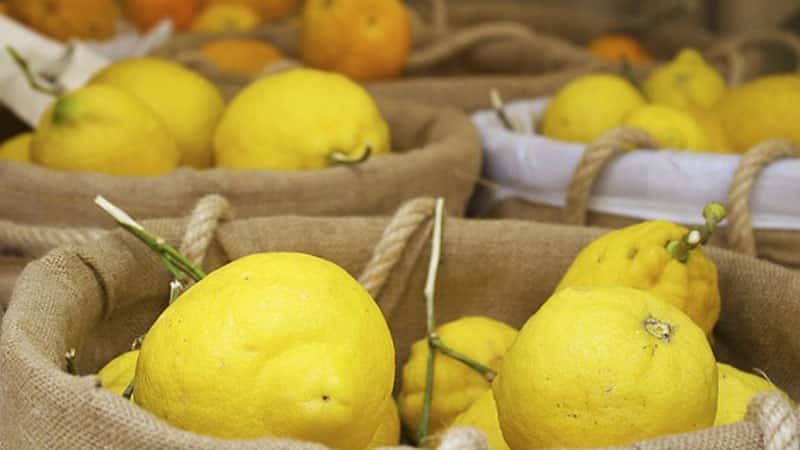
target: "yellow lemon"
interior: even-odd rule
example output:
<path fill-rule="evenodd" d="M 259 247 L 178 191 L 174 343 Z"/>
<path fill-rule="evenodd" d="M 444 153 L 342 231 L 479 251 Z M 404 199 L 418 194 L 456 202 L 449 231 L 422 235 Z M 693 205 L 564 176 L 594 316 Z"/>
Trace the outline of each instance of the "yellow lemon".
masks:
<path fill-rule="evenodd" d="M 616 287 L 612 288 L 568 288 L 552 296 L 524 326 L 514 344 L 505 356 L 499 375 L 493 386 L 502 433 L 511 449 L 625 446 L 635 441 L 667 434 L 689 432 L 713 425 L 717 399 L 716 362 L 705 334 L 682 312 L 645 291 Z"/>
<path fill-rule="evenodd" d="M 693 49 L 683 49 L 673 61 L 656 69 L 647 77 L 642 86 L 645 94 L 649 101 L 679 109 L 686 109 L 691 107 L 710 108 L 724 95 L 727 89 L 725 81 L 717 71 L 706 63 L 700 53 Z"/>
<path fill-rule="evenodd" d="M 181 164 L 201 168 L 209 167 L 212 162 L 212 135 L 224 107 L 222 95 L 213 84 L 198 74 L 170 61 L 153 58 L 133 58 L 116 62 L 95 75 L 89 83 L 113 85 L 134 95 L 156 112 L 175 139 L 181 152 Z"/>
<path fill-rule="evenodd" d="M 366 449 L 398 446 L 400 442 L 400 434 L 401 430 L 400 419 L 397 406 L 395 401 L 391 396 L 384 402 L 384 406 L 381 408 L 380 419 L 380 423 L 369 444 Z"/>
<path fill-rule="evenodd" d="M 138 350 L 127 352 L 117 357 L 111 361 L 99 371 L 97 375 L 101 383 L 102 387 L 121 396 L 132 381 L 133 381 L 139 354 Z"/>
<path fill-rule="evenodd" d="M 31 143 L 31 156 L 33 161 L 43 166 L 55 169 L 81 171 L 94 171 L 114 175 L 157 175 L 171 172 L 177 167 L 180 155 L 175 141 L 164 124 L 146 104 L 122 90 L 109 85 L 90 85 L 58 98 L 41 118 Z"/>
<path fill-rule="evenodd" d="M 662 148 L 676 150 L 709 151 L 711 146 L 703 128 L 691 115 L 676 109 L 661 105 L 649 104 L 632 111 L 622 123 L 626 126 L 646 130 L 659 143 Z"/>
<path fill-rule="evenodd" d="M 435 434 L 447 428 L 458 415 L 467 410 L 476 399 L 490 388 L 490 384 L 485 377 L 458 361 L 437 352 L 435 359 L 435 365 L 432 402 L 429 423 L 429 434 Z M 485 317 L 470 316 L 439 326 L 436 331 L 443 342 L 451 348 L 484 365 L 497 371 L 505 353 L 516 337 L 517 331 L 508 325 Z M 398 400 L 402 420 L 415 439 L 418 434 L 422 411 L 427 368 L 428 344 L 426 338 L 412 344 L 409 358 L 402 370 L 402 382 L 400 395 Z"/>
<path fill-rule="evenodd" d="M 487 438 L 489 445 L 489 450 L 510 450 L 502 434 L 497 416 L 497 410 L 494 395 L 490 389 L 484 393 L 464 412 L 455 418 L 452 424 L 453 427 L 464 426 L 473 427 L 482 431 Z"/>
<path fill-rule="evenodd" d="M 572 287 L 606 287 L 621 286 L 641 289 L 654 294 L 683 311 L 709 335 L 718 319 L 720 310 L 720 298 L 717 269 L 714 263 L 698 248 L 690 251 L 688 260 L 684 263 L 672 257 L 665 249 L 666 242 L 679 239 L 689 231 L 685 228 L 665 221 L 647 221 L 607 233 L 586 246 L 577 256 L 557 287 L 556 292 Z"/>
<path fill-rule="evenodd" d="M 702 127 L 708 140 L 709 150 L 721 153 L 731 153 L 731 149 L 719 118 L 713 110 L 698 108 L 690 108 L 685 109 L 686 113 L 692 116 L 697 123 Z"/>
<path fill-rule="evenodd" d="M 31 162 L 30 150 L 31 142 L 33 137 L 33 133 L 21 133 L 8 139 L 1 144 L 0 145 L 0 160 L 8 160 L 20 162 Z"/>
<path fill-rule="evenodd" d="M 253 8 L 245 4 L 227 3 L 213 3 L 206 7 L 194 20 L 192 24 L 192 31 L 197 32 L 219 32 L 246 31 L 257 27 L 261 22 L 261 18 L 258 12 Z"/>
<path fill-rule="evenodd" d="M 760 78 L 741 85 L 733 89 L 719 101 L 714 110 L 720 121 L 725 134 L 728 138 L 730 145 L 735 152 L 745 152 L 757 144 L 765 140 L 783 138 L 800 145 L 800 129 L 796 126 L 800 118 L 800 111 L 797 107 L 800 102 L 800 75 L 773 75 Z"/>
<path fill-rule="evenodd" d="M 727 364 L 718 363 L 718 404 L 714 426 L 724 425 L 741 421 L 745 415 L 750 401 L 758 392 L 779 392 L 788 400 L 788 396 L 768 380 L 763 378 L 737 369 Z"/>
<path fill-rule="evenodd" d="M 345 271 L 331 262 L 309 255 L 293 253 L 268 253 L 247 256 L 218 269 L 191 287 L 156 320 L 143 342 L 137 367 L 134 392 L 138 404 L 177 427 L 202 434 L 225 438 L 283 437 L 321 443 L 334 449 L 366 449 L 378 427 L 384 402 L 391 396 L 394 378 L 394 347 L 387 324 L 379 308 L 364 288 Z"/>
<path fill-rule="evenodd" d="M 390 138 L 389 128 L 373 100 L 363 88 L 342 75 L 307 69 L 294 69 L 263 78 L 249 85 L 235 97 L 223 115 L 214 140 L 217 165 L 221 167 L 251 169 L 300 170 L 319 169 L 333 165 L 332 154 L 339 152 L 356 159 L 369 148 L 373 155 L 389 152 Z"/>
<path fill-rule="evenodd" d="M 643 97 L 631 83 L 619 76 L 607 74 L 596 74 L 579 77 L 568 83 L 558 91 L 547 107 L 541 120 L 540 129 L 543 134 L 554 139 L 576 142 L 592 142 L 610 129 L 620 126 L 628 114 L 645 103 Z"/>

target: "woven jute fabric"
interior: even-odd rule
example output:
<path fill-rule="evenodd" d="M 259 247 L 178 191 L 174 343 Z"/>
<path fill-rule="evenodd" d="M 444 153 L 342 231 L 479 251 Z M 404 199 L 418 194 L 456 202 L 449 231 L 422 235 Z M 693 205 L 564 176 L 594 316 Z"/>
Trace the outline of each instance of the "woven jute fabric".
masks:
<path fill-rule="evenodd" d="M 107 448 L 172 449 L 195 448 L 322 449 L 318 445 L 274 439 L 245 442 L 221 441 L 175 429 L 134 405 L 98 387 L 94 373 L 116 355 L 126 350 L 134 338 L 144 333 L 167 304 L 169 274 L 147 247 L 119 230 L 84 245 L 58 248 L 26 268 L 17 285 L 0 333 L 0 430 L 4 448 Z M 390 326 L 395 342 L 398 367 L 408 358 L 410 344 L 425 335 L 423 291 L 430 254 L 432 200 L 424 199 L 403 207 L 402 216 L 391 218 L 266 217 L 221 222 L 203 260 L 207 271 L 234 259 L 257 252 L 280 251 L 304 252 L 331 260 L 369 285 Z M 511 221 L 474 221 L 448 217 L 445 222 L 443 256 L 437 283 L 437 319 L 442 323 L 467 315 L 482 314 L 520 327 L 550 295 L 578 251 L 602 232 L 594 229 Z M 775 265 L 714 248 L 707 251 L 718 266 L 723 307 L 714 342 L 718 358 L 744 368 L 761 368 L 792 397 L 799 398 L 800 341 L 795 337 L 795 323 L 800 315 L 800 275 Z M 789 450 L 797 441 L 797 413 L 770 396 L 753 403 L 746 421 L 734 425 L 636 443 L 631 449 Z M 178 246 L 186 233 L 187 220 L 148 220 L 144 226 Z M 448 448 L 478 450 L 487 448 L 484 440 L 472 430 L 455 431 Z M 65 373 L 64 352 L 76 347 L 80 377 Z"/>

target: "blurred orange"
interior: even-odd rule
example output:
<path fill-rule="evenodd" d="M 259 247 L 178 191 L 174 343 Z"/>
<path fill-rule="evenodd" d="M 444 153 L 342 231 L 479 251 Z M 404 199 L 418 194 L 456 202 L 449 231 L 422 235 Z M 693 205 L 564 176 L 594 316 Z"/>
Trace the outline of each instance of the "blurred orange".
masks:
<path fill-rule="evenodd" d="M 400 74 L 404 68 L 409 54 L 411 43 L 411 28 L 409 14 L 401 0 L 307 0 L 302 16 L 300 39 L 300 53 L 304 62 L 308 65 L 321 69 L 341 72 L 356 80 L 377 80 L 389 78 Z"/>
<path fill-rule="evenodd" d="M 214 32 L 245 31 L 256 28 L 261 22 L 261 17 L 253 8 L 245 5 L 235 4 L 211 4 L 204 8 L 195 18 L 192 25 L 192 31 L 197 32 Z"/>
<path fill-rule="evenodd" d="M 256 75 L 267 66 L 284 59 L 284 55 L 276 48 L 264 42 L 253 39 L 225 39 L 210 42 L 201 48 L 200 52 L 214 64 L 220 71 L 251 77 Z"/>
<path fill-rule="evenodd" d="M 275 19 L 284 17 L 290 14 L 296 10 L 300 4 L 300 0 L 205 0 L 205 4 L 224 3 L 242 4 L 250 7 L 259 12 L 263 20 L 268 21 Z"/>
<path fill-rule="evenodd" d="M 616 63 L 622 62 L 625 58 L 632 63 L 637 64 L 647 63 L 652 61 L 652 57 L 642 45 L 634 38 L 630 36 L 619 34 L 608 34 L 596 38 L 589 43 L 588 50 L 597 58 Z"/>
<path fill-rule="evenodd" d="M 193 19 L 199 8 L 198 0 L 126 0 L 124 3 L 127 17 L 142 30 L 147 30 L 166 19 L 171 19 L 176 30 L 186 30 L 191 26 Z"/>
<path fill-rule="evenodd" d="M 59 40 L 68 40 L 72 38 L 100 40 L 110 38 L 115 32 L 118 10 L 113 0 L 9 0 L 7 6 L 9 15 L 44 34 Z"/>

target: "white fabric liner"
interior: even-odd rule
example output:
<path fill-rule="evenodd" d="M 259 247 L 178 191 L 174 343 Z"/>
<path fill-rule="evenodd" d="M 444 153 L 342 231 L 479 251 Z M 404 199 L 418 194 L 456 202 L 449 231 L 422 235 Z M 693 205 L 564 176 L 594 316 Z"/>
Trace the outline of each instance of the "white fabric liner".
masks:
<path fill-rule="evenodd" d="M 664 150 L 634 150 L 618 157 L 608 165 L 595 186 L 588 207 L 593 211 L 646 219 L 662 219 L 690 225 L 702 223 L 701 212 L 704 205 L 712 201 L 725 203 L 730 183 L 740 160 L 740 155 L 684 152 Z M 510 119 L 525 132 L 512 132 L 504 129 L 493 110 L 474 113 L 472 119 L 480 134 L 485 152 L 484 161 L 484 177 L 502 188 L 492 189 L 486 207 L 508 198 L 517 198 L 535 203 L 564 207 L 569 183 L 586 145 L 555 140 L 536 133 L 534 124 L 543 112 L 550 99 L 542 98 L 529 101 L 520 101 L 505 106 Z M 800 230 L 800 159 L 784 159 L 769 165 L 756 180 L 751 198 L 751 216 L 754 228 Z"/>

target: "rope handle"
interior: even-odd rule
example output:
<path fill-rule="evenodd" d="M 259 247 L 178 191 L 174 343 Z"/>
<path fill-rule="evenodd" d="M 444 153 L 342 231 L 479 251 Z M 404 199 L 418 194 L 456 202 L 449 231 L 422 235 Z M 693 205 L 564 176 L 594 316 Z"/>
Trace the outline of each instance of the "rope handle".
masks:
<path fill-rule="evenodd" d="M 576 168 L 567 190 L 566 204 L 563 217 L 566 224 L 583 226 L 587 224 L 588 205 L 592 190 L 607 165 L 619 154 L 630 148 L 647 148 L 656 149 L 660 147 L 651 135 L 645 131 L 637 128 L 620 127 L 608 131 L 585 149 L 581 160 Z"/>
<path fill-rule="evenodd" d="M 757 145 L 742 155 L 739 163 L 730 185 L 727 201 L 727 206 L 729 213 L 727 234 L 729 244 L 734 251 L 750 256 L 757 256 L 756 242 L 751 220 L 750 198 L 756 179 L 767 166 L 776 161 L 785 158 L 800 157 L 800 147 L 787 140 L 768 140 Z"/>
<path fill-rule="evenodd" d="M 762 435 L 764 450 L 800 450 L 800 410 L 794 412 L 790 403 L 779 393 L 771 392 L 762 392 L 754 396 L 749 403 L 745 419 L 757 425 Z"/>
<path fill-rule="evenodd" d="M 753 30 L 744 33 L 724 38 L 720 40 L 706 52 L 706 58 L 711 59 L 722 59 L 727 63 L 728 67 L 727 79 L 730 86 L 736 86 L 746 81 L 750 77 L 744 52 L 749 48 L 765 44 L 777 44 L 787 49 L 793 53 L 796 63 L 796 70 L 800 72 L 800 38 L 792 33 L 776 30 Z"/>

